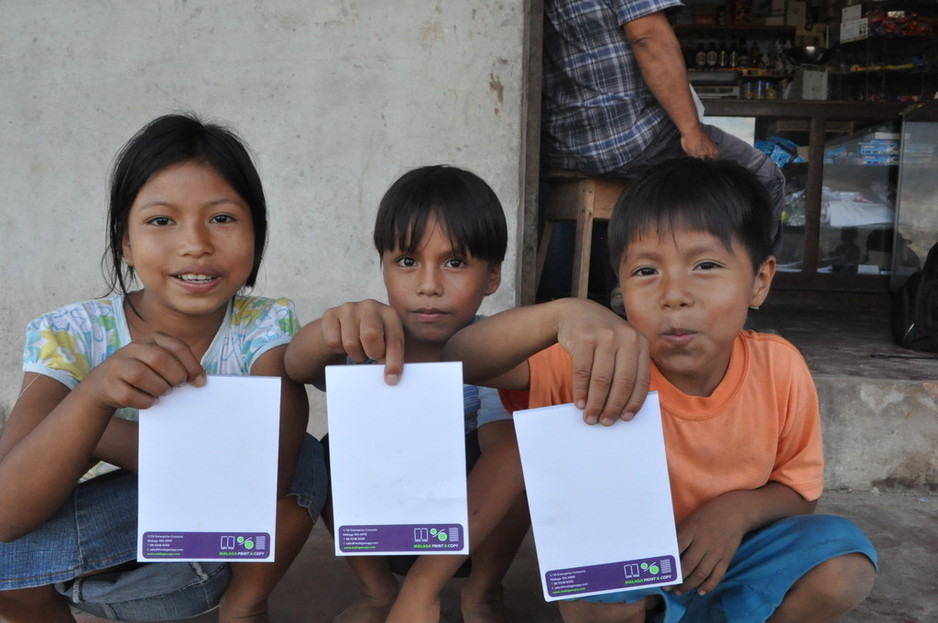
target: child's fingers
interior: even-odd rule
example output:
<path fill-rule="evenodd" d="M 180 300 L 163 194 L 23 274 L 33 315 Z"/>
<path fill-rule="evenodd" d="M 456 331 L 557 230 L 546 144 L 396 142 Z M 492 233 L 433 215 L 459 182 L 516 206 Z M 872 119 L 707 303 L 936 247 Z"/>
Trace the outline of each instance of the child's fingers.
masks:
<path fill-rule="evenodd" d="M 728 561 L 720 560 L 713 568 L 705 581 L 696 588 L 698 594 L 703 595 L 714 589 L 723 579 L 728 569 L 729 564 Z"/>
<path fill-rule="evenodd" d="M 681 566 L 684 577 L 682 584 L 672 587 L 677 594 L 682 594 L 699 586 L 708 577 L 710 567 L 705 560 L 707 551 L 702 548 L 695 548 L 691 547 L 683 551 L 681 557 Z"/>
<path fill-rule="evenodd" d="M 345 354 L 353 360 L 359 362 L 364 361 L 367 357 L 361 344 L 357 304 L 347 303 L 338 307 L 329 309 L 325 311 L 320 321 L 320 329 L 322 333 L 324 344 L 333 352 L 337 354 Z"/>
<path fill-rule="evenodd" d="M 597 424 L 599 411 L 596 407 L 594 395 L 594 402 L 591 406 L 588 400 L 591 393 L 591 386 L 593 382 L 594 356 L 595 349 L 589 344 L 578 344 L 571 354 L 573 372 L 572 387 L 572 393 L 575 406 L 584 411 L 584 421 L 588 424 Z"/>
<path fill-rule="evenodd" d="M 643 404 L 649 390 L 651 375 L 651 362 L 647 347 L 647 341 L 641 337 L 635 347 L 628 349 L 620 349 L 617 354 L 616 378 L 613 383 L 615 396 L 610 400 L 613 404 L 609 414 L 613 417 L 619 417 L 625 421 L 631 420 Z M 624 406 L 619 407 L 619 398 L 620 394 L 624 399 Z"/>
<path fill-rule="evenodd" d="M 125 407 L 140 409 L 145 409 L 155 404 L 159 397 L 169 392 L 175 385 L 154 371 L 150 366 L 139 360 L 128 360 L 121 363 L 120 376 L 111 384 L 107 391 L 113 402 L 111 406 L 116 408 Z"/>
<path fill-rule="evenodd" d="M 384 377 L 387 385 L 394 385 L 398 383 L 402 374 L 404 362 L 404 334 L 402 325 L 395 312 L 394 317 L 395 322 L 392 322 L 385 326 L 386 330 L 385 367 Z"/>
<path fill-rule="evenodd" d="M 172 336 L 158 332 L 153 334 L 153 343 L 160 348 L 165 350 L 172 354 L 172 358 L 157 355 L 159 368 L 154 369 L 175 385 L 180 385 L 186 381 L 199 387 L 205 383 L 205 372 L 200 363 L 186 343 Z M 178 366 L 182 367 L 185 377 L 180 380 L 178 372 Z"/>
<path fill-rule="evenodd" d="M 385 380 L 390 385 L 394 385 L 399 381 L 402 371 L 404 360 L 404 332 L 402 323 L 398 314 L 393 308 L 382 304 L 375 303 L 376 306 L 369 308 L 367 316 L 362 318 L 362 342 L 369 359 L 385 361 Z"/>

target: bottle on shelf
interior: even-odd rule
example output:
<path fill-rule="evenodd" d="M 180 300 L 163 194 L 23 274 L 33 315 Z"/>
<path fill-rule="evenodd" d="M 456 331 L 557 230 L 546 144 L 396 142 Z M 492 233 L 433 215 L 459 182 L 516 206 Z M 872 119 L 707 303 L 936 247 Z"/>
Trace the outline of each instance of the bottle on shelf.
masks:
<path fill-rule="evenodd" d="M 757 68 L 761 66 L 762 57 L 762 53 L 757 41 L 753 40 L 750 50 L 749 57 L 750 67 Z"/>
<path fill-rule="evenodd" d="M 740 68 L 745 68 L 750 67 L 749 50 L 746 44 L 745 38 L 741 38 L 736 48 L 737 62 L 736 66 Z"/>
<path fill-rule="evenodd" d="M 720 45 L 718 52 L 718 59 L 717 66 L 719 70 L 728 69 L 730 65 L 730 57 L 729 46 L 727 42 L 723 41 Z"/>
<path fill-rule="evenodd" d="M 699 71 L 704 71 L 707 67 L 707 52 L 703 40 L 698 40 L 694 56 L 694 68 Z"/>
<path fill-rule="evenodd" d="M 719 56 L 715 40 L 711 39 L 708 46 L 706 57 L 707 70 L 711 71 L 716 70 L 718 64 Z"/>

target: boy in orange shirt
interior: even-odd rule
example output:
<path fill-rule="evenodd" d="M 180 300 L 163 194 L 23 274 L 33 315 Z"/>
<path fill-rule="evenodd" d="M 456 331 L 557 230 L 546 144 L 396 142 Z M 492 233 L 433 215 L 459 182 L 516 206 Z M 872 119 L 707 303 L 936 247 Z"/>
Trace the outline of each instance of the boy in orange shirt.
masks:
<path fill-rule="evenodd" d="M 647 338 L 652 361 L 651 388 L 659 393 L 684 582 L 676 587 L 643 589 L 560 602 L 561 613 L 567 623 L 640 622 L 644 621 L 819 622 L 835 621 L 866 598 L 875 578 L 876 552 L 863 534 L 847 519 L 811 514 L 823 489 L 823 461 L 817 395 L 809 372 L 799 352 L 781 337 L 742 330 L 749 309 L 765 302 L 776 267 L 771 251 L 770 202 L 764 189 L 747 171 L 731 162 L 682 158 L 661 165 L 631 185 L 618 202 L 609 226 L 610 257 L 614 257 L 629 323 Z M 461 330 L 446 346 L 444 357 L 463 360 L 466 381 L 526 392 L 502 392 L 509 410 L 571 402 L 571 365 L 577 365 L 559 345 L 542 350 L 549 341 L 572 342 L 570 322 L 582 327 L 580 304 L 562 301 L 508 311 Z M 592 366 L 590 377 L 595 380 L 608 377 L 604 364 Z"/>

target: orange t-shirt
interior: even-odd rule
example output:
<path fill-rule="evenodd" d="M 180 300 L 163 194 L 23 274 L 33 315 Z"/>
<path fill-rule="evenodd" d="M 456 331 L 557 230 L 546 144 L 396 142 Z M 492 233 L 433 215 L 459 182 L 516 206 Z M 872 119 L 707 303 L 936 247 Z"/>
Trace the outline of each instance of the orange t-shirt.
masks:
<path fill-rule="evenodd" d="M 659 395 L 675 518 L 678 523 L 708 500 L 733 490 L 752 490 L 774 481 L 788 486 L 810 501 L 818 498 L 823 490 L 823 458 L 818 400 L 813 380 L 802 356 L 792 344 L 775 335 L 744 331 L 735 339 L 727 374 L 709 397 L 688 396 L 669 383 L 653 364 L 651 386 Z M 530 384 L 528 392 L 502 391 L 502 401 L 510 411 L 572 402 L 572 362 L 568 354 L 557 344 L 529 358 Z"/>

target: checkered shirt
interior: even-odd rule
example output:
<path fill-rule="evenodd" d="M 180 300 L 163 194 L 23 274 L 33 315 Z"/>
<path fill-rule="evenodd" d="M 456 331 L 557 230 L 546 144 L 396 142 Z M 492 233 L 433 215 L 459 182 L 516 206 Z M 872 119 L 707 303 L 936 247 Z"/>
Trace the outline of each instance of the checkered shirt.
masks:
<path fill-rule="evenodd" d="M 578 170 L 590 174 L 601 174 L 616 170 L 631 162 L 652 142 L 669 118 L 643 80 L 638 65 L 623 29 L 625 23 L 669 8 L 683 6 L 679 0 L 545 0 L 542 118 L 542 162 L 546 167 Z"/>

